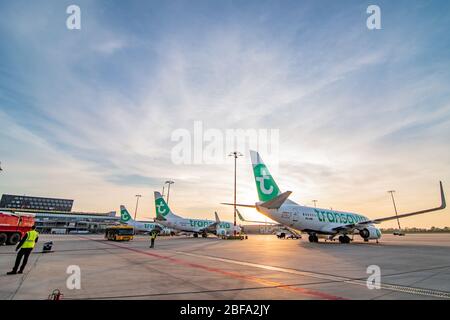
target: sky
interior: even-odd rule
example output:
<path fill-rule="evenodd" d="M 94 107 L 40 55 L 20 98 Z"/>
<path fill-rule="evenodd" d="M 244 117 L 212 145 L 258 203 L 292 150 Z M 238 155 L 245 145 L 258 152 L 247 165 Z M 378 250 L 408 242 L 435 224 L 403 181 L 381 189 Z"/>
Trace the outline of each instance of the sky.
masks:
<path fill-rule="evenodd" d="M 137 218 L 147 220 L 154 217 L 153 190 L 160 190 L 167 179 L 175 180 L 169 196 L 172 210 L 184 216 L 213 219 L 216 210 L 223 220 L 232 220 L 232 209 L 219 203 L 233 201 L 233 159 L 225 155 L 233 150 L 222 149 L 223 160 L 216 163 L 175 163 L 172 154 L 177 145 L 172 136 L 179 131 L 194 133 L 194 123 L 223 134 L 229 129 L 276 130 L 279 136 L 270 155 L 261 154 L 282 190 L 293 191 L 291 199 L 307 206 L 316 198 L 319 207 L 362 213 L 373 219 L 394 213 L 388 190 L 394 189 L 399 213 L 433 207 L 439 204 L 438 181 L 442 180 L 450 200 L 450 37 L 450 1 L 197 1 L 0 1 L 0 159 L 3 171 L 0 175 L 0 192 L 75 199 L 74 210 L 88 212 L 117 210 L 122 203 L 134 213 L 136 194 L 141 194 Z M 257 199 L 247 145 L 237 161 L 237 198 L 239 203 L 253 204 Z M 441 212 L 402 220 L 403 227 L 450 226 L 450 209 Z M 74 3 L 81 8 L 81 30 L 68 30 L 66 8 Z M 373 3 L 381 8 L 381 30 L 368 30 L 366 8 Z M 265 220 L 252 209 L 242 209 L 243 214 L 251 219 Z M 396 226 L 395 221 L 381 225 L 387 227 Z"/>

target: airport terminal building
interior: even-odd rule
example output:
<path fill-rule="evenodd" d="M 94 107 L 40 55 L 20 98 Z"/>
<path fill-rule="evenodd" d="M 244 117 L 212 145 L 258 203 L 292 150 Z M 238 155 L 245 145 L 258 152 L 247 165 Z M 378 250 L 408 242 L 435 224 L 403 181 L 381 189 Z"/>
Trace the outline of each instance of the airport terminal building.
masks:
<path fill-rule="evenodd" d="M 58 233 L 62 234 L 71 233 L 103 233 L 105 228 L 111 225 L 118 224 L 120 220 L 115 211 L 104 213 L 100 213 L 72 212 L 73 200 L 53 198 L 35 197 L 19 195 L 4 194 L 0 201 L 0 210 L 2 211 L 34 213 L 37 229 L 41 233 Z"/>

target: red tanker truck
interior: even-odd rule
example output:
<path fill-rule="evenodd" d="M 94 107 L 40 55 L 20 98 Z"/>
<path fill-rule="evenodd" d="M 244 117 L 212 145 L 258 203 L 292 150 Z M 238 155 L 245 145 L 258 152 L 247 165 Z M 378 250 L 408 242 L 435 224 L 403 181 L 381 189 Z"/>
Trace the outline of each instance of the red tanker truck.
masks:
<path fill-rule="evenodd" d="M 6 244 L 10 245 L 14 245 L 18 243 L 24 234 L 29 231 L 35 222 L 34 215 L 35 214 L 6 212 L 0 211 L 0 245 Z"/>

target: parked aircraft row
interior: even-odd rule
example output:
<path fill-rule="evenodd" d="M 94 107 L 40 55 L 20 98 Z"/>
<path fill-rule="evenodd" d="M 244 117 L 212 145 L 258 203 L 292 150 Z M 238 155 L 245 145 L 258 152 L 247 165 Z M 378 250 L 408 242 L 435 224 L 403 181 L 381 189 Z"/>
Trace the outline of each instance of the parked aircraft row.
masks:
<path fill-rule="evenodd" d="M 301 232 L 307 233 L 310 242 L 318 242 L 320 237 L 330 240 L 338 239 L 342 243 L 348 243 L 353 239 L 348 236 L 358 235 L 366 241 L 373 240 L 378 241 L 381 237 L 381 231 L 375 225 L 385 221 L 394 220 L 436 211 L 444 209 L 446 204 L 442 183 L 440 181 L 440 191 L 441 205 L 434 208 L 392 216 L 388 216 L 375 219 L 371 219 L 361 214 L 342 211 L 331 210 L 305 206 L 288 199 L 292 192 L 288 191 L 282 192 L 267 168 L 258 152 L 250 151 L 253 172 L 259 201 L 254 204 L 236 204 L 241 207 L 254 208 L 260 213 L 275 221 L 281 226 L 294 234 Z M 227 235 L 242 231 L 241 227 L 229 222 L 221 222 L 216 212 L 214 220 L 184 218 L 172 212 L 168 205 L 160 193 L 156 191 L 154 193 L 156 214 L 155 223 L 143 223 L 134 221 L 122 205 L 121 210 L 122 222 L 133 225 L 139 230 L 159 230 L 166 233 L 174 230 L 192 233 L 196 237 L 201 234 L 204 238 L 209 233 L 220 235 Z M 245 221 L 241 214 L 237 212 L 241 220 Z M 231 203 L 222 203 L 226 205 L 235 205 Z M 250 221 L 261 223 L 261 221 Z"/>
<path fill-rule="evenodd" d="M 209 233 L 219 236 L 233 235 L 235 230 L 238 234 L 242 231 L 240 226 L 234 227 L 234 224 L 230 222 L 221 222 L 216 211 L 215 216 L 215 221 L 204 219 L 184 218 L 172 212 L 168 205 L 160 193 L 156 191 L 154 191 L 156 214 L 155 222 L 147 222 L 135 221 L 123 205 L 120 207 L 121 215 L 121 223 L 127 224 L 133 226 L 137 232 L 141 232 L 143 233 L 155 231 L 165 235 L 169 235 L 175 232 L 185 232 L 191 234 L 195 237 L 201 236 L 206 238 Z"/>

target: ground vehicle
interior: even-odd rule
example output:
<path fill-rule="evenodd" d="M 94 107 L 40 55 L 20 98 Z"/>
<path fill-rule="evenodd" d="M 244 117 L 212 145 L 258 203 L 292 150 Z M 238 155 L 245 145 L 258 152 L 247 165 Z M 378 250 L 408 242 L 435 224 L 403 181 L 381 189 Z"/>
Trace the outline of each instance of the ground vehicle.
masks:
<path fill-rule="evenodd" d="M 297 234 L 292 233 L 294 232 L 286 231 L 278 231 L 276 234 L 277 238 L 282 239 L 301 239 L 301 235 Z"/>
<path fill-rule="evenodd" d="M 34 215 L 35 214 L 21 213 L 5 212 L 1 211 L 0 214 L 0 245 L 6 244 L 13 245 L 17 244 L 25 233 L 31 230 L 31 227 L 35 224 Z"/>
<path fill-rule="evenodd" d="M 134 228 L 132 226 L 124 225 L 120 225 L 116 226 L 112 226 L 105 229 L 105 237 L 107 240 L 116 241 L 129 241 L 133 239 L 134 232 Z"/>

